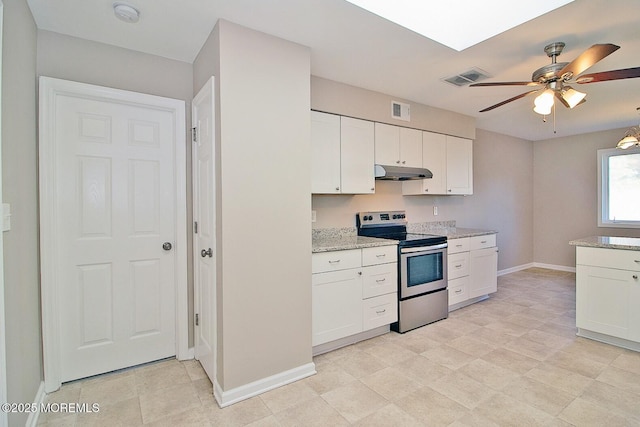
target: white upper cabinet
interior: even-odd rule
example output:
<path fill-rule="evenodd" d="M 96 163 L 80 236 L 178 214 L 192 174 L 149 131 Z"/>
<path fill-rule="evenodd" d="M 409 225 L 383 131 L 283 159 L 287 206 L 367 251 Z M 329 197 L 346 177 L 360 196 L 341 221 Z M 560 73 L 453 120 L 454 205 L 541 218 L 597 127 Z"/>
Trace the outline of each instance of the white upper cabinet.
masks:
<path fill-rule="evenodd" d="M 348 194 L 371 194 L 375 192 L 374 164 L 374 122 L 346 117 L 341 117 L 341 192 Z"/>
<path fill-rule="evenodd" d="M 422 132 L 418 130 L 379 123 L 375 123 L 375 164 L 411 167 L 422 167 Z"/>
<path fill-rule="evenodd" d="M 312 193 L 327 194 L 337 194 L 341 193 L 340 159 L 340 116 L 313 111 L 311 111 L 311 159 Z"/>
<path fill-rule="evenodd" d="M 311 111 L 311 144 L 312 148 L 311 171 L 311 186 L 313 194 L 369 194 L 375 192 L 374 168 L 374 127 L 372 122 L 344 117 L 337 115 Z"/>
<path fill-rule="evenodd" d="M 418 195 L 423 194 L 430 195 L 469 195 L 473 193 L 472 140 L 424 131 L 422 135 L 422 166 L 430 170 L 434 176 L 430 179 L 403 182 L 403 195 Z"/>
<path fill-rule="evenodd" d="M 447 136 L 447 194 L 460 195 L 468 195 L 473 194 L 473 149 L 471 140 L 452 136 Z"/>

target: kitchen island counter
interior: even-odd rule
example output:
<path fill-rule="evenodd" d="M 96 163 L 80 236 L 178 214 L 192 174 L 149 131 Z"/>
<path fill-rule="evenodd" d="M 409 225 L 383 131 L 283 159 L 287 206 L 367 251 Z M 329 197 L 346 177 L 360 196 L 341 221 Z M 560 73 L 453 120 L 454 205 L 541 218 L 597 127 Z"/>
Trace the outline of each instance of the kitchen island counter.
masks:
<path fill-rule="evenodd" d="M 630 237 L 597 236 L 591 236 L 573 240 L 568 243 L 571 245 L 576 246 L 600 248 L 631 250 L 640 251 L 640 238 Z"/>

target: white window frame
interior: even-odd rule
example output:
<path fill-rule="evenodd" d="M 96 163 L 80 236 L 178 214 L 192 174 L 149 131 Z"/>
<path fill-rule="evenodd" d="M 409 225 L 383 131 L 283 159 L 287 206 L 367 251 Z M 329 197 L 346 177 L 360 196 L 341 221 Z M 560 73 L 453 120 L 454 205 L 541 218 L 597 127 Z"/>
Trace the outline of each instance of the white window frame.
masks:
<path fill-rule="evenodd" d="M 640 148 L 636 148 L 624 150 L 614 148 L 612 149 L 602 149 L 597 151 L 598 163 L 598 227 L 634 228 L 640 228 L 640 220 L 636 221 L 618 221 L 608 220 L 609 207 L 608 180 L 609 174 L 608 172 L 609 158 L 614 156 L 634 154 L 640 154 Z"/>

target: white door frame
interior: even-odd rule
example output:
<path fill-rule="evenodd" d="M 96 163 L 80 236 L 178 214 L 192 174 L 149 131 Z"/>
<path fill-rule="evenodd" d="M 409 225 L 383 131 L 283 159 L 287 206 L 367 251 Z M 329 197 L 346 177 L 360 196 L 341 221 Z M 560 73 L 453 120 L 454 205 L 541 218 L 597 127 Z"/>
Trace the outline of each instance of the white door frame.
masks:
<path fill-rule="evenodd" d="M 0 403 L 6 403 L 8 398 L 7 382 L 6 377 L 7 370 L 6 361 L 6 344 L 5 339 L 6 335 L 5 326 L 6 319 L 5 314 L 4 289 L 3 244 L 3 234 L 0 230 Z M 3 2 L 0 0 L 0 204 L 2 200 L 2 141 L 1 137 L 2 121 L 1 101 L 2 97 L 1 91 L 2 85 L 2 45 L 3 23 Z M 5 411 L 0 411 L 0 427 L 4 427 L 8 425 L 8 415 Z M 3 215 L 3 210 L 0 206 L 0 221 L 2 221 Z"/>
<path fill-rule="evenodd" d="M 58 232 L 56 228 L 55 205 L 57 194 L 55 178 L 56 164 L 56 139 L 54 134 L 56 115 L 56 97 L 70 94 L 87 98 L 130 105 L 147 106 L 173 113 L 175 129 L 176 212 L 176 240 L 175 244 L 176 256 L 175 274 L 176 292 L 176 357 L 181 360 L 189 359 L 188 337 L 187 254 L 186 221 L 186 150 L 185 101 L 46 77 L 40 77 L 39 82 L 39 184 L 40 206 L 40 245 L 43 357 L 45 388 L 47 393 L 57 390 L 61 387 L 59 332 L 60 326 L 58 322 L 60 306 L 58 300 L 57 266 L 52 256 L 57 253 Z"/>
<path fill-rule="evenodd" d="M 199 91 L 192 102 L 192 129 L 197 127 L 197 112 L 195 106 L 201 98 L 211 95 L 212 111 L 213 116 L 210 121 L 213 125 L 211 130 L 213 135 L 212 159 L 215 165 L 215 133 L 216 129 L 215 114 L 215 77 L 212 76 Z M 203 248 L 198 247 L 198 239 L 194 231 L 193 244 L 193 265 L 192 265 L 194 277 L 194 311 L 198 313 L 202 299 L 198 265 L 200 250 Z M 192 148 L 192 194 L 193 198 L 192 203 L 194 215 L 197 215 L 197 210 L 200 184 L 199 180 L 197 143 L 193 142 Z M 213 371 L 217 374 L 217 328 L 214 324 L 213 333 Z M 217 283 L 214 277 L 212 298 L 213 296 L 213 306 L 210 308 L 211 318 L 216 319 L 217 307 Z M 214 224 L 213 231 L 214 242 L 212 247 L 215 249 L 215 244 L 217 236 L 215 225 L 215 206 L 216 202 L 215 193 L 215 174 L 214 174 L 212 186 L 213 191 L 214 215 L 212 219 Z M 199 338 L 197 327 L 194 331 L 194 353 L 197 353 L 198 340 Z M 214 256 L 211 261 L 216 264 L 217 256 Z M 198 128 L 196 132 L 199 138 L 201 133 Z M 215 384 L 215 378 L 209 378 Z M 202 221 L 198 217 L 197 220 Z"/>

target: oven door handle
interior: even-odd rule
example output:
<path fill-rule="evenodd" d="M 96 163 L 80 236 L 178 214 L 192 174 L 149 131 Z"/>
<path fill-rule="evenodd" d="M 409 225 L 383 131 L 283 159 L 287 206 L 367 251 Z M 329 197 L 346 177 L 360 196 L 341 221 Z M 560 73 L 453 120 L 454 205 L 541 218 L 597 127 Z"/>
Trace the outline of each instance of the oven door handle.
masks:
<path fill-rule="evenodd" d="M 425 252 L 447 248 L 448 244 L 446 243 L 445 243 L 437 245 L 429 246 L 413 248 L 401 248 L 400 252 L 403 253 L 408 253 Z"/>

